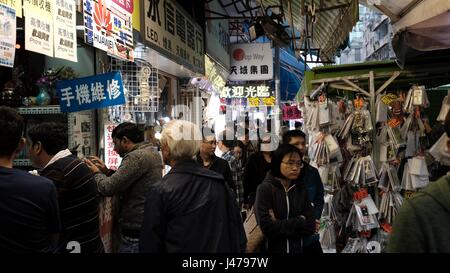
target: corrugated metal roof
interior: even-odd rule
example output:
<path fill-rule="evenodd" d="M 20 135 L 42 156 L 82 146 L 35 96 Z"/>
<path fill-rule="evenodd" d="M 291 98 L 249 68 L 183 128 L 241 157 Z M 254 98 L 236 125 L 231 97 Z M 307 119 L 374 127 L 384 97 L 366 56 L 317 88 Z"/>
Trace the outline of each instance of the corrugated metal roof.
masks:
<path fill-rule="evenodd" d="M 316 15 L 317 19 L 314 25 L 313 40 L 312 48 L 321 48 L 320 57 L 323 61 L 331 61 L 337 49 L 344 41 L 351 30 L 358 20 L 358 14 L 359 10 L 358 5 L 358 0 L 342 0 L 340 1 L 335 0 L 331 1 L 322 1 L 326 7 L 329 7 L 348 3 L 348 6 L 336 9 L 324 10 Z M 289 24 L 294 26 L 296 30 L 302 33 L 305 26 L 305 16 L 302 15 L 301 9 L 302 1 L 298 0 L 286 0 L 282 1 L 278 0 L 260 0 L 263 6 L 278 5 L 282 2 L 283 7 L 286 19 L 288 20 Z M 319 7 L 321 0 L 305 0 L 306 4 L 314 2 L 317 8 Z M 291 22 L 291 15 L 289 5 L 291 5 L 293 23 Z"/>

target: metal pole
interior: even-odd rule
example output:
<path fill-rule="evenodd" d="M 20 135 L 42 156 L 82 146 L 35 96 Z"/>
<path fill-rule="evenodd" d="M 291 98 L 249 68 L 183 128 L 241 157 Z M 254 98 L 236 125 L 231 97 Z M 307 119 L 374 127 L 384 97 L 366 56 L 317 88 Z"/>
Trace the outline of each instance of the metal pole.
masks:
<path fill-rule="evenodd" d="M 280 125 L 282 117 L 282 114 L 280 110 L 280 88 L 281 90 L 280 81 L 280 50 L 279 45 L 275 42 L 274 41 L 275 49 L 275 69 L 274 73 L 275 83 L 275 94 L 276 104 L 275 111 L 276 109 L 275 116 L 275 127 L 273 131 L 271 132 L 274 133 L 279 134 Z"/>

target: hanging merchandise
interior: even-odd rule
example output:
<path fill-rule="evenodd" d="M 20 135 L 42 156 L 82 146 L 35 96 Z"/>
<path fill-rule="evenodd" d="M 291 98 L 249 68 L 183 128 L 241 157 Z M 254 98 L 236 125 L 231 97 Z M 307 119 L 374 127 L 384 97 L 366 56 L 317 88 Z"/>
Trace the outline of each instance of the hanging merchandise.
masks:
<path fill-rule="evenodd" d="M 318 113 L 319 123 L 320 126 L 324 126 L 329 125 L 331 121 L 330 118 L 330 109 L 328 106 L 328 100 L 325 95 L 321 95 L 319 98 L 318 109 L 319 115 Z"/>
<path fill-rule="evenodd" d="M 448 90 L 448 94 L 447 95 L 444 99 L 442 103 L 441 109 L 437 118 L 437 121 L 440 122 L 444 122 L 447 114 L 450 108 L 450 90 Z"/>
<path fill-rule="evenodd" d="M 366 189 L 363 189 L 355 193 L 355 201 L 352 207 L 346 222 L 346 227 L 352 227 L 359 232 L 366 232 L 379 227 L 379 223 L 377 219 L 376 215 L 379 211 L 372 198 L 368 193 Z"/>
<path fill-rule="evenodd" d="M 311 153 L 313 155 L 312 160 L 318 167 L 332 163 L 338 163 L 344 161 L 337 141 L 332 135 L 322 133 L 318 133 L 316 136 L 315 144 L 313 145 Z"/>
<path fill-rule="evenodd" d="M 429 149 L 429 153 L 433 156 L 435 160 L 439 162 L 443 165 L 450 166 L 450 153 L 447 152 L 447 143 L 449 139 L 446 133 L 443 133 L 442 135 L 436 143 Z"/>
<path fill-rule="evenodd" d="M 407 160 L 409 161 L 405 164 L 402 181 L 402 188 L 408 191 L 414 191 L 418 189 L 423 188 L 429 183 L 429 175 L 426 163 L 424 157 L 420 156 L 417 156 Z"/>
<path fill-rule="evenodd" d="M 377 108 L 376 113 L 376 122 L 386 122 L 388 117 L 388 105 L 384 103 L 384 102 L 382 99 L 382 95 L 378 95 L 380 96 L 377 96 L 376 105 Z"/>
<path fill-rule="evenodd" d="M 376 168 L 371 156 L 367 156 L 363 157 L 358 157 L 360 158 L 353 157 L 349 163 L 344 173 L 344 180 L 351 183 L 362 186 L 369 185 L 378 182 L 377 173 Z"/>
<path fill-rule="evenodd" d="M 403 202 L 403 198 L 400 194 L 401 184 L 397 175 L 397 171 L 395 167 L 386 163 L 381 165 L 380 176 L 380 180 L 378 186 L 378 188 L 382 190 L 381 195 L 382 195 L 380 204 L 379 209 L 380 211 L 378 220 L 382 223 L 381 226 L 386 232 L 391 232 L 391 227 L 394 219 Z"/>
<path fill-rule="evenodd" d="M 414 108 L 414 106 L 418 106 L 426 108 L 428 108 L 430 103 L 429 102 L 427 94 L 425 88 L 425 86 L 412 86 L 410 90 L 408 92 L 404 104 L 403 108 L 404 112 L 408 113 L 412 113 Z"/>
<path fill-rule="evenodd" d="M 321 178 L 321 180 L 324 185 L 324 187 L 325 191 L 330 192 L 335 192 L 335 191 L 340 189 L 340 185 L 339 181 L 340 181 L 342 176 L 340 170 L 339 165 L 335 164 L 331 165 L 325 165 L 318 167 L 318 171 Z"/>
<path fill-rule="evenodd" d="M 324 207 L 321 219 L 320 232 L 319 230 L 320 238 L 320 242 L 323 249 L 328 253 L 336 251 L 336 231 L 335 227 L 337 216 L 332 202 L 333 196 L 329 194 L 324 197 L 325 200 Z"/>

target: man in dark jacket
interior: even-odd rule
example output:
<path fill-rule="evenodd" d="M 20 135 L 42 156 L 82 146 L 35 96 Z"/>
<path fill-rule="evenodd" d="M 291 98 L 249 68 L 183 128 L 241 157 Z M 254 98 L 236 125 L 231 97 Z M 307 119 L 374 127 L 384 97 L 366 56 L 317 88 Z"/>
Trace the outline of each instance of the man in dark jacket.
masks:
<path fill-rule="evenodd" d="M 162 181 L 153 185 L 147 198 L 143 224 L 140 241 L 140 252 L 155 253 L 236 253 L 245 251 L 246 240 L 240 213 L 233 194 L 221 175 L 202 167 L 192 159 L 198 152 L 202 137 L 200 132 L 196 126 L 190 122 L 179 120 L 172 120 L 162 132 L 161 147 L 164 162 L 172 167 L 168 174 L 164 176 Z"/>
<path fill-rule="evenodd" d="M 305 185 L 308 195 L 308 199 L 314 207 L 314 215 L 316 222 L 316 231 L 318 231 L 321 216 L 324 205 L 324 187 L 317 169 L 311 166 L 307 163 L 303 162 L 304 166 L 301 171 L 298 179 L 300 183 Z M 283 135 L 283 143 L 295 146 L 299 149 L 303 157 L 306 153 L 306 136 L 301 130 L 290 130 Z M 309 238 L 305 238 L 304 243 L 304 253 L 322 253 L 318 232 L 316 233 Z"/>
<path fill-rule="evenodd" d="M 213 171 L 222 175 L 229 186 L 236 193 L 236 186 L 233 180 L 233 175 L 231 171 L 230 166 L 226 160 L 218 157 L 215 155 L 215 151 L 217 142 L 216 143 L 216 138 L 213 132 L 207 128 L 205 128 L 204 131 L 209 131 L 209 134 L 204 134 L 202 142 L 198 153 L 196 157 L 198 163 L 203 166 L 203 167 Z"/>

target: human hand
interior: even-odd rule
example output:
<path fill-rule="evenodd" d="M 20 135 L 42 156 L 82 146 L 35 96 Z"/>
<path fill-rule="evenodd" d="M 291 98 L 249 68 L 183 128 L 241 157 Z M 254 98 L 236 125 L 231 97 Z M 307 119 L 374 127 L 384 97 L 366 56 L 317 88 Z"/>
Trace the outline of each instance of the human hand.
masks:
<path fill-rule="evenodd" d="M 88 160 L 96 166 L 98 170 L 96 171 L 101 171 L 102 173 L 107 174 L 109 173 L 109 170 L 101 159 L 95 156 L 90 156 L 89 155 Z"/>
<path fill-rule="evenodd" d="M 101 172 L 99 168 L 90 160 L 86 158 L 83 159 L 83 160 L 85 164 L 89 167 L 93 174 L 94 173 Z"/>
<path fill-rule="evenodd" d="M 276 218 L 272 209 L 269 209 L 269 214 L 271 218 L 272 221 L 276 221 Z"/>
<path fill-rule="evenodd" d="M 315 222 L 315 231 L 316 233 L 319 232 L 320 226 L 320 221 L 316 219 Z"/>

